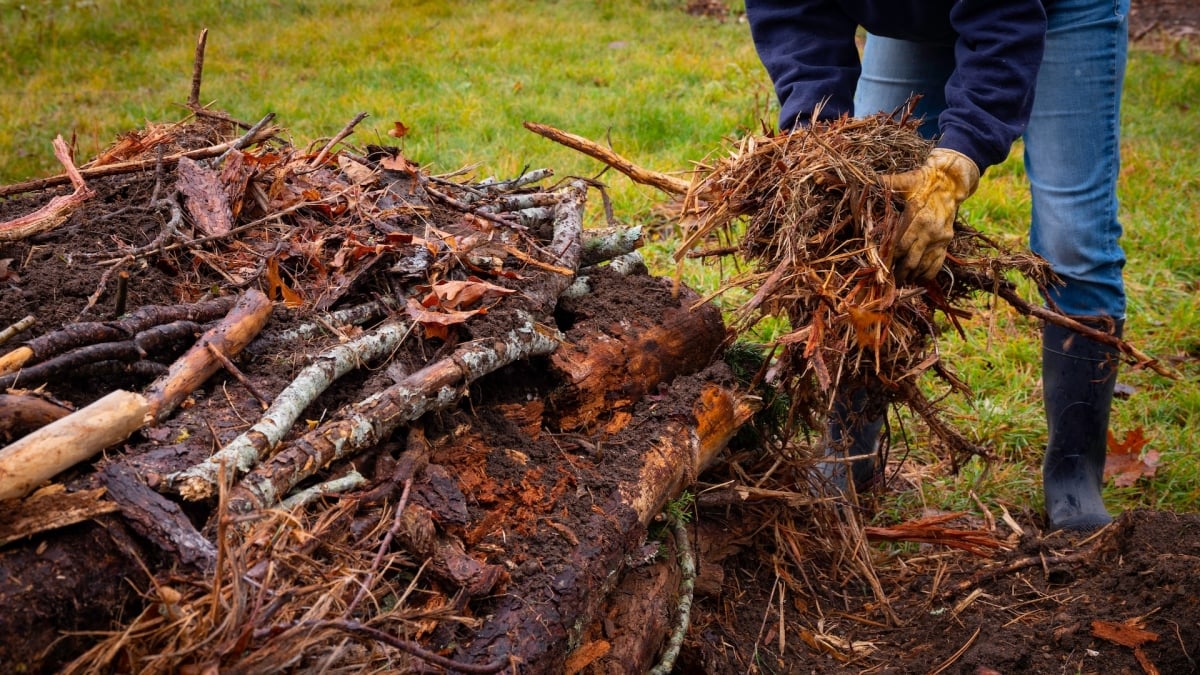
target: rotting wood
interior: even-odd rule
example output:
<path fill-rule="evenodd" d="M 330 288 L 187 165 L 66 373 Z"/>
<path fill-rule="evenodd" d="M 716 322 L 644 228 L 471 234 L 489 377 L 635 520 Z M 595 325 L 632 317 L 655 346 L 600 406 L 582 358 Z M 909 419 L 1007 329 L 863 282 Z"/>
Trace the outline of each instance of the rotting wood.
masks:
<path fill-rule="evenodd" d="M 105 467 L 102 480 L 112 501 L 117 503 L 124 518 L 137 533 L 154 544 L 172 559 L 202 570 L 211 569 L 215 564 L 217 555 L 215 547 L 197 531 L 180 507 L 151 489 L 136 475 L 135 471 L 119 462 L 113 462 Z"/>
<path fill-rule="evenodd" d="M 718 308 L 705 304 L 692 311 L 687 300 L 698 300 L 697 295 L 689 293 L 679 307 L 668 310 L 661 316 L 651 317 L 633 314 L 621 323 L 602 327 L 566 344 L 551 356 L 552 366 L 562 373 L 568 385 L 552 395 L 553 402 L 560 410 L 558 423 L 560 430 L 569 431 L 591 428 L 603 414 L 631 405 L 654 388 L 680 374 L 699 370 L 708 364 L 727 335 Z"/>
<path fill-rule="evenodd" d="M 183 203 L 195 226 L 206 236 L 224 236 L 233 228 L 233 214 L 229 200 L 223 188 L 217 172 L 198 163 L 190 158 L 181 157 L 176 168 L 177 181 L 176 188 L 184 197 Z"/>
<path fill-rule="evenodd" d="M 85 365 L 109 361 L 120 361 L 130 363 L 140 361 L 174 343 L 194 339 L 200 331 L 199 325 L 186 319 L 150 327 L 127 340 L 97 343 L 83 346 L 7 375 L 0 376 L 0 390 L 19 384 L 27 388 L 47 382 L 64 373 L 70 373 Z"/>
<path fill-rule="evenodd" d="M 0 546 L 31 536 L 81 522 L 98 516 L 117 511 L 120 507 L 114 502 L 103 498 L 106 492 L 105 487 L 68 493 L 60 486 L 52 486 L 58 488 L 36 493 L 25 500 L 7 502 L 0 510 Z"/>
<path fill-rule="evenodd" d="M 504 597 L 462 651 L 466 662 L 484 662 L 506 653 L 526 664 L 536 664 L 535 672 L 561 672 L 570 646 L 579 644 L 582 634 L 619 578 L 627 554 L 640 544 L 646 527 L 670 498 L 678 494 L 683 486 L 712 463 L 739 427 L 754 413 L 751 400 L 716 384 L 703 387 L 694 402 L 691 415 L 670 418 L 654 428 L 645 430 L 646 444 L 629 452 L 643 462 L 636 478 L 621 482 L 608 498 L 595 507 L 584 529 L 589 536 L 573 548 L 567 567 L 553 579 L 541 597 Z"/>

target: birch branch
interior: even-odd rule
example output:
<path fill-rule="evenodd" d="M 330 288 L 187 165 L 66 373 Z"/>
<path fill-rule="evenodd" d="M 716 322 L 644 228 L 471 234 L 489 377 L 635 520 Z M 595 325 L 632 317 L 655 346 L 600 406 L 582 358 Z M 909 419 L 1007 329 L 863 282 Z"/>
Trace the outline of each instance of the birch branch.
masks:
<path fill-rule="evenodd" d="M 457 402 L 471 382 L 518 360 L 551 353 L 559 345 L 558 331 L 540 325 L 528 314 L 523 323 L 498 341 L 469 344 L 456 350 L 451 356 L 431 364 L 407 377 L 396 384 L 357 403 L 336 419 L 304 435 L 246 476 L 230 495 L 228 506 L 230 513 L 245 513 L 256 509 L 269 508 L 296 485 L 330 463 L 376 445 L 402 425 L 417 419 L 428 412 L 444 409 Z"/>
<path fill-rule="evenodd" d="M 336 380 L 360 366 L 377 360 L 395 350 L 409 333 L 410 327 L 402 322 L 388 322 L 375 331 L 351 342 L 339 345 L 317 356 L 275 399 L 256 424 L 201 463 L 166 477 L 162 489 L 178 490 L 185 500 L 196 501 L 214 496 L 219 484 L 221 466 L 240 476 L 254 468 L 263 454 L 278 444 L 306 408 Z"/>

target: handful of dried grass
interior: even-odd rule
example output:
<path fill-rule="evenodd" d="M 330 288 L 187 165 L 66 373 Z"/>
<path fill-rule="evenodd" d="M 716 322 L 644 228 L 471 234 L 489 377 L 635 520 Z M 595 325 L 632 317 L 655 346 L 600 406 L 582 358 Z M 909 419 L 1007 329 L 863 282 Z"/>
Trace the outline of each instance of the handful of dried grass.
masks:
<path fill-rule="evenodd" d="M 893 249 L 905 224 L 902 200 L 880 184 L 878 175 L 919 168 L 933 145 L 916 133 L 918 121 L 881 114 L 864 118 L 847 117 L 782 134 L 746 137 L 724 161 L 702 168 L 684 200 L 685 240 L 675 255 L 678 261 L 716 234 L 738 240 L 737 251 L 750 265 L 747 271 L 727 281 L 719 292 L 742 287 L 752 296 L 735 311 L 735 331 L 744 333 L 766 314 L 787 317 L 791 331 L 778 339 L 777 378 L 792 400 L 791 418 L 800 417 L 815 425 L 821 420 L 839 383 L 869 378 L 878 396 L 907 405 L 929 420 L 934 409 L 913 384 L 923 373 L 931 369 L 956 387 L 964 386 L 939 359 L 934 340 L 939 328 L 934 316 L 939 309 L 953 322 L 968 315 L 961 301 L 978 290 L 994 291 L 1006 271 L 1016 271 L 1042 286 L 1052 281 L 1048 263 L 1032 254 L 1009 251 L 960 222 L 941 273 L 923 285 L 899 285 L 892 272 Z M 981 453 L 944 424 L 934 424 L 932 430 L 958 450 Z"/>

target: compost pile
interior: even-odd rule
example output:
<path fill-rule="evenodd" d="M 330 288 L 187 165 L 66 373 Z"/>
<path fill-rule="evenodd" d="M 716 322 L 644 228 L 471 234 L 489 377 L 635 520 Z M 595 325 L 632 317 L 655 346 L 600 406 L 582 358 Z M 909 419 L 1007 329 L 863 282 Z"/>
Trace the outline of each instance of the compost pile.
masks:
<path fill-rule="evenodd" d="M 130 132 L 101 156 L 76 169 L 61 138 L 55 151 L 67 170 L 62 177 L 6 187 L 0 215 L 1 324 L 9 329 L 1 359 L 4 511 L 0 526 L 3 615 L 0 662 L 36 671 L 265 672 L 283 667 L 345 670 L 446 668 L 488 673 L 522 663 L 542 671 L 559 669 L 628 560 L 642 559 L 646 527 L 670 497 L 714 458 L 753 409 L 715 356 L 726 336 L 719 311 L 645 273 L 638 228 L 582 229 L 589 185 L 536 169 L 509 180 L 430 175 L 393 148 L 343 145 L 353 126 L 304 150 L 284 142 L 268 118 L 253 126 L 197 106 L 188 120 Z"/>

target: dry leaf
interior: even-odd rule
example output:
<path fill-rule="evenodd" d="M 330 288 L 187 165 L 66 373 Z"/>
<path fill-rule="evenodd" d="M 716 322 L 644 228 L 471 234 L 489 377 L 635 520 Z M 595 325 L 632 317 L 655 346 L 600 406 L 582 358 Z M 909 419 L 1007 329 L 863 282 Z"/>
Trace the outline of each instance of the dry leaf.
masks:
<path fill-rule="evenodd" d="M 273 300 L 282 299 L 287 307 L 294 308 L 303 305 L 303 296 L 288 286 L 283 280 L 280 274 L 277 258 L 273 256 L 267 260 L 266 277 L 268 288 L 268 297 Z"/>
<path fill-rule="evenodd" d="M 388 130 L 387 134 L 392 137 L 397 138 L 403 138 L 410 132 L 410 128 L 398 120 L 394 124 L 393 128 Z"/>
<path fill-rule="evenodd" d="M 470 318 L 477 315 L 487 313 L 484 308 L 467 311 L 431 311 L 423 308 L 421 304 L 415 300 L 410 298 L 407 303 L 406 311 L 408 316 L 425 328 L 426 337 L 431 338 L 447 339 L 450 326 L 466 322 Z"/>
<path fill-rule="evenodd" d="M 469 308 L 484 300 L 489 300 L 512 294 L 516 291 L 483 281 L 471 276 L 467 281 L 444 281 L 436 283 L 430 288 L 430 292 L 421 304 L 427 308 L 436 305 L 453 310 L 461 310 Z"/>
<path fill-rule="evenodd" d="M 1116 487 L 1127 487 L 1135 484 L 1140 477 L 1153 477 L 1157 471 L 1160 455 L 1154 450 L 1142 451 L 1149 439 L 1145 437 L 1144 430 L 1140 426 L 1128 432 L 1121 442 L 1116 441 L 1111 429 L 1108 433 L 1108 450 L 1103 475 L 1105 480 L 1111 480 Z"/>

